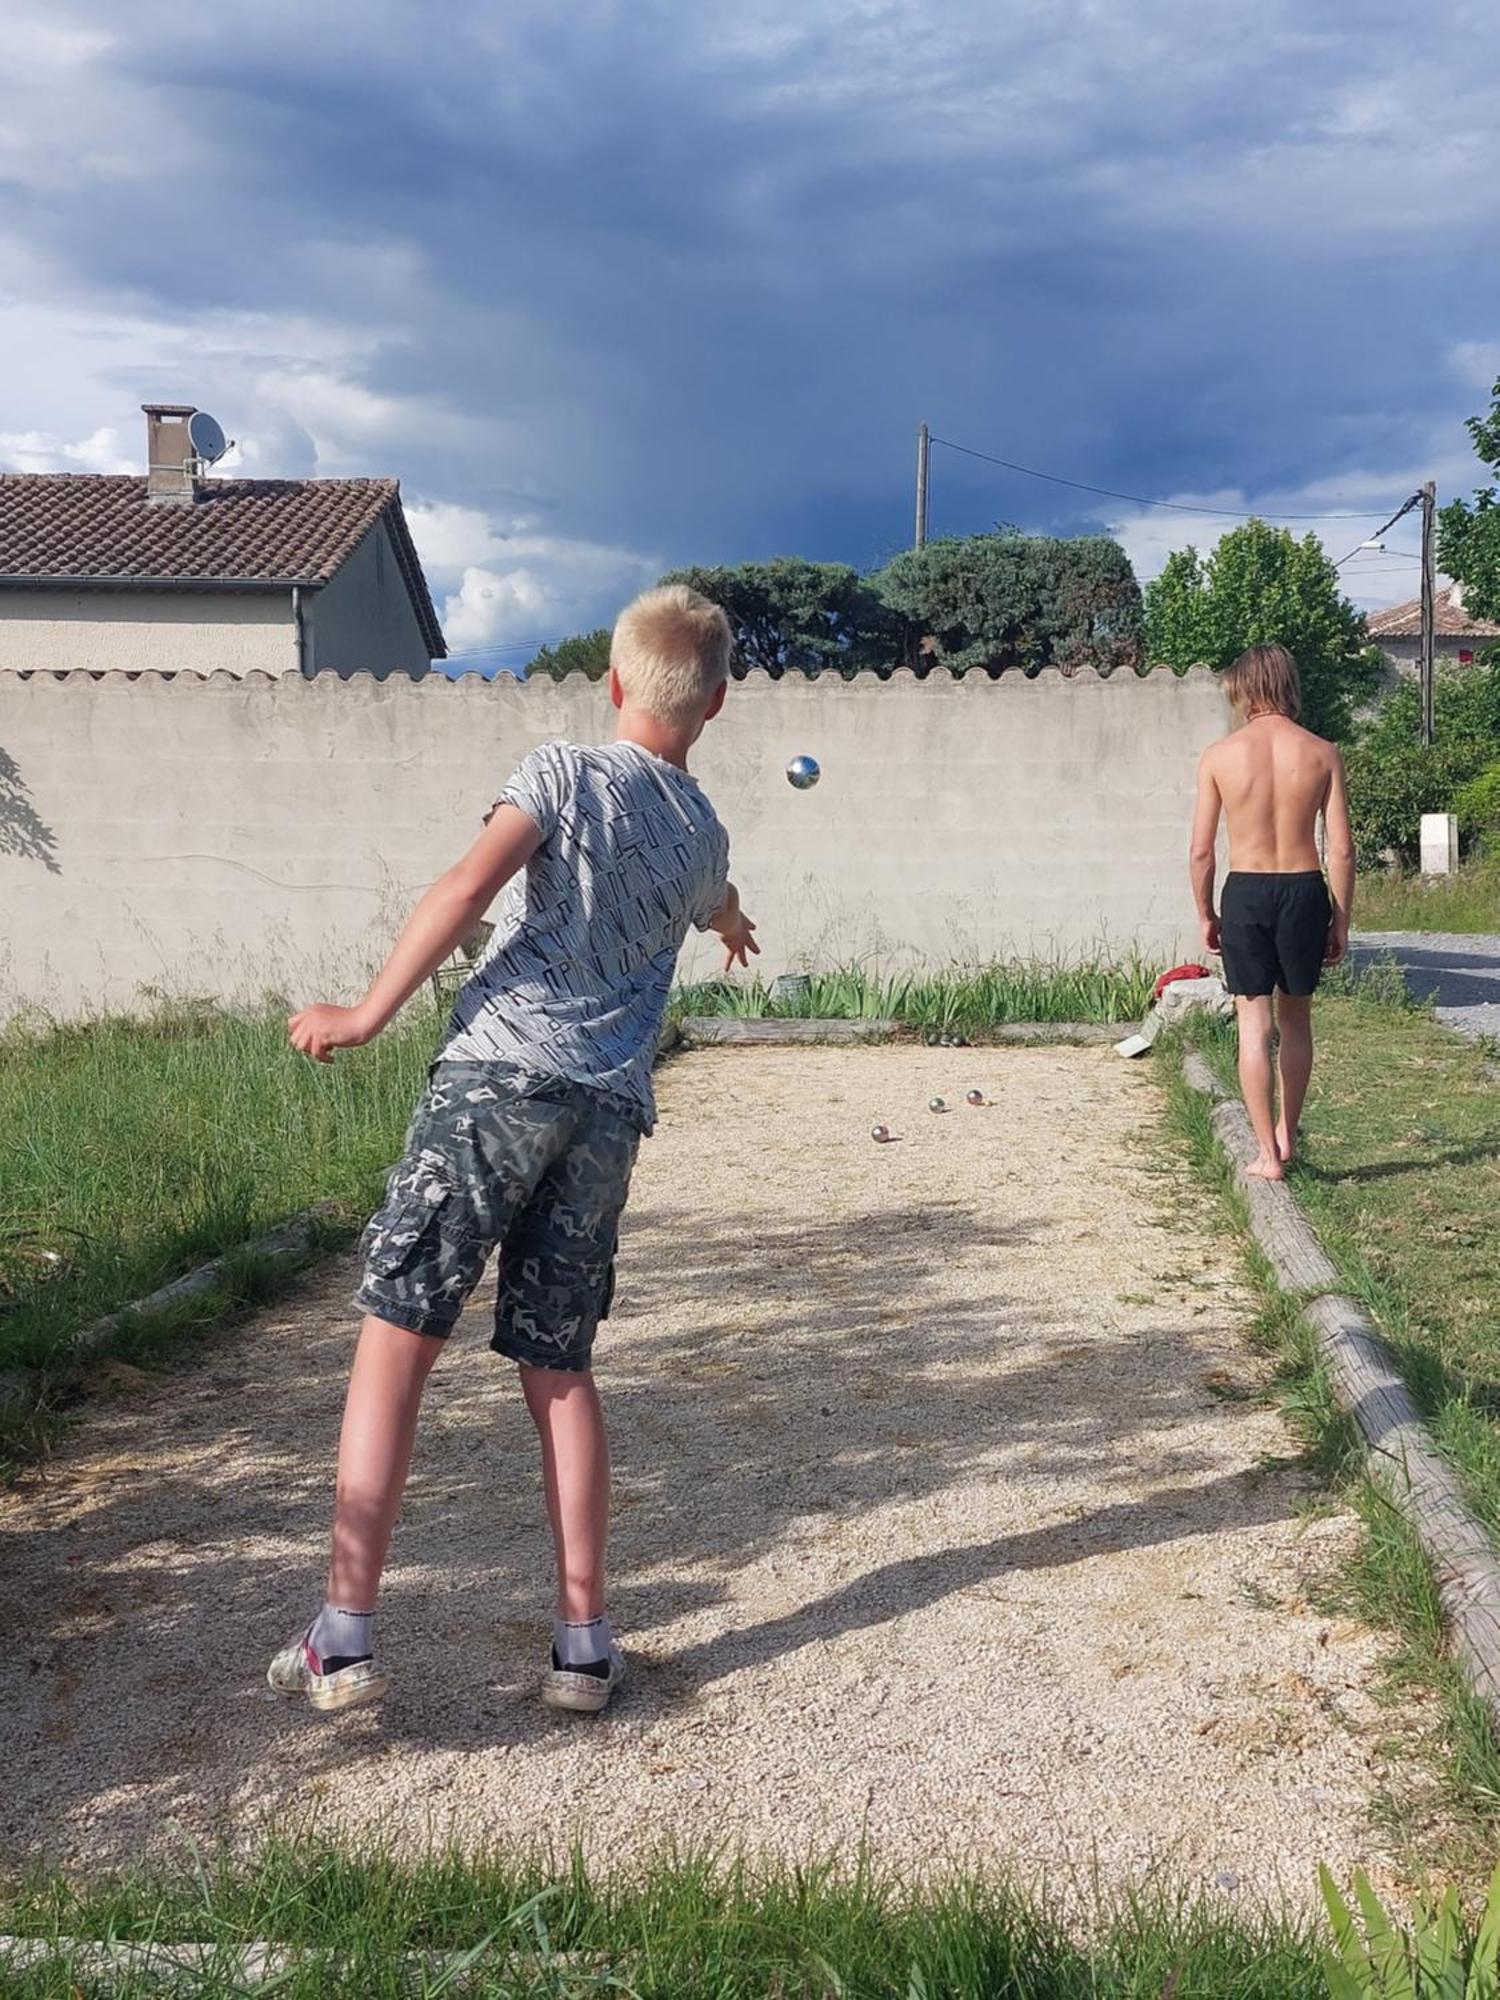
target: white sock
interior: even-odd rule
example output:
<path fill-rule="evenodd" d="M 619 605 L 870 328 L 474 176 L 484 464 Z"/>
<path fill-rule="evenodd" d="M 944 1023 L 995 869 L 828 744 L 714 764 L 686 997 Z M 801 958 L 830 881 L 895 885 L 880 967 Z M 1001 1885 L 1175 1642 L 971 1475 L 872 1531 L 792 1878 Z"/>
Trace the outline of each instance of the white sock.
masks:
<path fill-rule="evenodd" d="M 374 1612 L 362 1613 L 344 1609 L 325 1602 L 308 1634 L 308 1643 L 320 1661 L 365 1659 L 372 1656 Z"/>
<path fill-rule="evenodd" d="M 610 1621 L 606 1615 L 587 1621 L 567 1621 L 555 1618 L 553 1622 L 553 1645 L 559 1666 L 565 1669 L 593 1665 L 608 1658 L 612 1650 L 613 1636 Z"/>

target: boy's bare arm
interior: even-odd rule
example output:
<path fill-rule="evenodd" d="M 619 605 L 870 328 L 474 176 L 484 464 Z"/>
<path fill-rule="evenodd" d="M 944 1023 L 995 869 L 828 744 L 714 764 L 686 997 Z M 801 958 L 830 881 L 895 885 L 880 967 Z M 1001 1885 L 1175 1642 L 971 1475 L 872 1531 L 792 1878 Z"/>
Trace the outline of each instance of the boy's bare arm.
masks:
<path fill-rule="evenodd" d="M 1216 841 L 1222 803 L 1213 766 L 1213 754 L 1211 748 L 1204 752 L 1199 765 L 1196 799 L 1190 846 L 1190 878 L 1205 948 L 1216 953 L 1220 947 L 1219 921 L 1214 909 Z"/>
<path fill-rule="evenodd" d="M 318 1003 L 289 1018 L 289 1034 L 294 1046 L 315 1060 L 330 1063 L 336 1048 L 359 1046 L 375 1038 L 405 1002 L 473 929 L 500 890 L 531 859 L 543 837 L 537 825 L 517 807 L 503 803 L 492 814 L 482 834 L 465 856 L 439 877 L 418 902 L 383 968 L 360 1003 L 351 1008 Z"/>
<path fill-rule="evenodd" d="M 760 948 L 754 940 L 755 925 L 742 911 L 737 887 L 731 882 L 727 887 L 723 903 L 710 921 L 710 926 L 720 937 L 726 948 L 726 971 L 737 963 L 748 968 L 748 955 L 759 955 Z"/>
<path fill-rule="evenodd" d="M 1327 963 L 1338 964 L 1347 953 L 1355 890 L 1356 862 L 1342 758 L 1335 749 L 1324 813 L 1327 873 L 1333 906 L 1326 956 Z"/>

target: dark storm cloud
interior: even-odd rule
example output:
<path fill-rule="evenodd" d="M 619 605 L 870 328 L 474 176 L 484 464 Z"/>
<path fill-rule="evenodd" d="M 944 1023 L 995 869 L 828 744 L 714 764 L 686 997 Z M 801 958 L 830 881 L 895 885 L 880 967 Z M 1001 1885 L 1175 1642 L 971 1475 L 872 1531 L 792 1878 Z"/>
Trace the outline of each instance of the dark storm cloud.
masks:
<path fill-rule="evenodd" d="M 10 162 L 10 228 L 70 309 L 205 326 L 196 350 L 249 405 L 230 426 L 313 437 L 324 469 L 397 470 L 411 493 L 533 537 L 538 592 L 505 616 L 598 617 L 617 577 L 604 556 L 580 557 L 569 598 L 566 544 L 669 560 L 720 560 L 787 549 L 872 562 L 906 536 L 914 424 L 1109 487 L 1295 506 L 1370 505 L 1440 451 L 1456 473 L 1480 363 L 1455 364 L 1500 327 L 1494 124 L 1485 104 L 1500 37 L 1488 9 L 1442 0 L 1420 20 L 1393 6 L 1094 4 L 941 7 L 934 5 L 512 6 L 79 10 L 37 28 L 44 85 L 27 98 L 34 142 Z M 1089 499 L 939 454 L 934 526 L 961 531 L 1002 519 L 1061 529 L 1100 517 Z M 450 586 L 467 567 L 504 574 L 514 547 L 466 559 L 452 534 L 433 557 Z M 89 432 L 123 418 L 99 393 L 46 422 Z M 158 358 L 127 347 L 97 371 L 112 386 Z M 330 351 L 299 348 L 312 322 Z"/>

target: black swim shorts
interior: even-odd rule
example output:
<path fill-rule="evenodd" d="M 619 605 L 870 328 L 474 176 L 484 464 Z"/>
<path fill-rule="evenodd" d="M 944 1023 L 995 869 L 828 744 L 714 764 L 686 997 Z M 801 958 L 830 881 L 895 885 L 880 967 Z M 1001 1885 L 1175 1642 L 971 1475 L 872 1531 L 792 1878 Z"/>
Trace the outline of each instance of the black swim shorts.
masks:
<path fill-rule="evenodd" d="M 1235 995 L 1260 998 L 1278 990 L 1291 997 L 1306 997 L 1316 991 L 1322 971 L 1331 917 L 1331 903 L 1322 873 L 1315 870 L 1290 873 L 1231 872 L 1224 881 L 1220 909 L 1221 947 L 1227 988 Z"/>

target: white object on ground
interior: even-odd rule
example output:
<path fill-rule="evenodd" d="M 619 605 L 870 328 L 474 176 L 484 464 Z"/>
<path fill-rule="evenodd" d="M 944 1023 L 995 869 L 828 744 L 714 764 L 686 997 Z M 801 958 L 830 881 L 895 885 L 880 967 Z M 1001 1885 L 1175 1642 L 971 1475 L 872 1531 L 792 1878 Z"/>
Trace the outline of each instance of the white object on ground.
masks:
<path fill-rule="evenodd" d="M 1456 816 L 1450 813 L 1425 813 L 1420 816 L 1420 867 L 1423 875 L 1446 875 L 1456 871 L 1458 864 L 1458 829 Z"/>
<path fill-rule="evenodd" d="M 1164 988 L 1160 997 L 1146 1015 L 1138 1031 L 1115 1044 L 1116 1053 L 1127 1059 L 1142 1056 L 1152 1047 L 1163 1026 L 1197 1010 L 1214 1015 L 1225 1015 L 1233 1012 L 1233 1001 L 1221 979 L 1213 974 L 1204 978 L 1175 980 Z"/>

